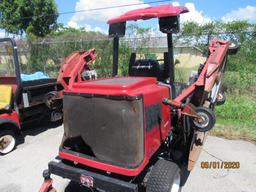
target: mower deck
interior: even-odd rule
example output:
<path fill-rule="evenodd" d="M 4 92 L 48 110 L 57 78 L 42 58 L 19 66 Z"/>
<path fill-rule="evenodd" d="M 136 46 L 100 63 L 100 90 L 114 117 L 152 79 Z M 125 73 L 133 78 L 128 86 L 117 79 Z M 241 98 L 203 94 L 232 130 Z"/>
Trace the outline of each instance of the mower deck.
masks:
<path fill-rule="evenodd" d="M 71 166 L 64 162 L 64 160 L 59 157 L 56 157 L 55 159 L 48 164 L 49 172 L 51 174 L 57 175 L 61 177 L 66 178 L 70 180 L 80 184 L 86 187 L 93 188 L 103 189 L 110 192 L 134 192 L 138 191 L 138 186 L 135 184 L 121 180 L 108 176 L 89 171 L 84 168 L 80 168 L 75 166 L 75 165 Z"/>

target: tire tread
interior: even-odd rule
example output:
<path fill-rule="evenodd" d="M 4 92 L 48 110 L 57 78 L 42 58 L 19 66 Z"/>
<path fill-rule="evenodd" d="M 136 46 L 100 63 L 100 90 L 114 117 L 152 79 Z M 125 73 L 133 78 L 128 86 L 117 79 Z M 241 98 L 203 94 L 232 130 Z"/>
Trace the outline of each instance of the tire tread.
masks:
<path fill-rule="evenodd" d="M 177 172 L 180 172 L 178 165 L 172 162 L 163 159 L 158 161 L 157 162 L 153 168 L 147 184 L 147 188 L 146 192 L 169 192 L 170 188 L 171 187 L 174 180 L 174 178 Z"/>

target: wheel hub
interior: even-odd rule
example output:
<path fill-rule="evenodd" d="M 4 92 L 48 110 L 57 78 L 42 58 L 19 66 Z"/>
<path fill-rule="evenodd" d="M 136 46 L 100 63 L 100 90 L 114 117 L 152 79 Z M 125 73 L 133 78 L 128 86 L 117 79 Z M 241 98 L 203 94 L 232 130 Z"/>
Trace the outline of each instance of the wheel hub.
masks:
<path fill-rule="evenodd" d="M 203 113 L 198 112 L 200 113 L 197 114 L 201 117 L 195 120 L 195 124 L 199 127 L 203 127 L 201 128 L 206 127 L 207 127 L 209 123 L 209 119 L 208 116 Z"/>
<path fill-rule="evenodd" d="M 223 94 L 221 93 L 219 93 L 217 98 L 218 100 L 222 100 L 223 98 Z"/>
<path fill-rule="evenodd" d="M 0 137 L 0 153 L 4 153 L 3 154 L 7 153 L 11 151 L 15 145 L 15 140 L 13 136 L 9 135 L 5 135 L 5 136 Z"/>

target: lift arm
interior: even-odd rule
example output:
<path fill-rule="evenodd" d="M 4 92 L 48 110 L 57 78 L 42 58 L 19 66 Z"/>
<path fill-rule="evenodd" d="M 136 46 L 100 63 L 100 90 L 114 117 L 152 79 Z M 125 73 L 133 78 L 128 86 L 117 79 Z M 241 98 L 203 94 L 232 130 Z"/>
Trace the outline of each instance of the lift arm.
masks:
<path fill-rule="evenodd" d="M 84 80 L 95 79 L 97 78 L 97 73 L 93 70 L 92 70 L 90 66 L 97 56 L 95 52 L 95 49 L 91 49 L 87 51 L 78 51 L 74 52 L 70 55 L 67 58 L 63 63 L 59 72 L 59 74 L 57 80 L 63 85 L 64 89 L 68 89 L 71 86 L 76 82 L 80 82 Z"/>

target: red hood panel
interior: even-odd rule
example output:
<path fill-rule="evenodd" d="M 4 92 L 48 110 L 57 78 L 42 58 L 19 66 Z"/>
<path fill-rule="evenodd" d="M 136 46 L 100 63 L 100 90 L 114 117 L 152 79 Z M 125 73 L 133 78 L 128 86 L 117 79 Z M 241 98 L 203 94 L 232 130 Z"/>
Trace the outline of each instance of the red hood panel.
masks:
<path fill-rule="evenodd" d="M 80 83 L 74 83 L 72 88 L 71 89 L 66 91 L 67 92 L 72 92 L 83 93 L 92 94 L 111 95 L 124 95 L 135 96 L 141 93 L 142 93 L 142 88 L 145 92 L 145 90 L 150 89 L 155 86 L 157 86 L 157 82 L 156 78 L 146 77 L 115 77 L 113 78 L 107 78 L 90 81 L 88 81 Z"/>

